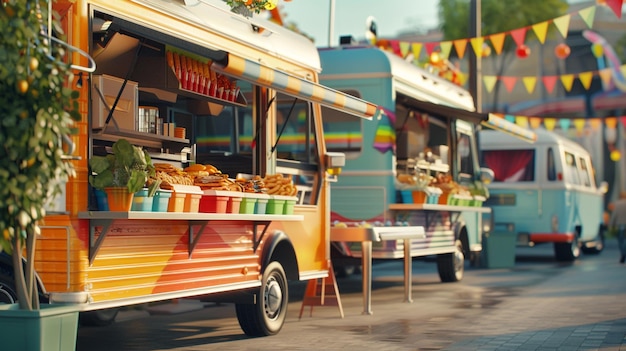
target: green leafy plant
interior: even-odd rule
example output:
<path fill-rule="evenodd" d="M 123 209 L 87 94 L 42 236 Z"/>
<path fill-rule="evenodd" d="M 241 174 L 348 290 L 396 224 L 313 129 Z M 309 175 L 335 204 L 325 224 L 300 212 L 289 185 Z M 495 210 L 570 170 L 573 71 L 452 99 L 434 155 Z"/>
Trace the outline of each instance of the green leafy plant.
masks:
<path fill-rule="evenodd" d="M 73 132 L 73 123 L 81 118 L 77 104 L 78 92 L 67 86 L 66 82 L 73 82 L 73 74 L 70 64 L 64 61 L 68 53 L 64 47 L 49 41 L 43 33 L 42 20 L 48 17 L 46 1 L 22 0 L 1 0 L 0 6 L 0 96 L 0 185 L 0 250 L 12 255 L 13 269 L 16 292 L 20 308 L 30 310 L 39 308 L 38 292 L 34 269 L 34 256 L 36 236 L 40 233 L 39 223 L 45 215 L 45 207 L 56 195 L 61 193 L 61 186 L 69 177 L 74 176 L 74 170 L 71 163 L 64 159 L 63 145 L 61 141 Z M 62 32 L 56 20 L 52 24 L 55 33 L 60 36 Z"/>
<path fill-rule="evenodd" d="M 112 147 L 113 153 L 105 156 L 94 156 L 89 160 L 89 164 L 93 173 L 89 178 L 89 182 L 94 188 L 101 189 L 108 187 L 126 187 L 130 193 L 134 193 L 142 189 L 147 182 L 150 176 L 154 176 L 155 172 L 150 156 L 142 148 L 133 145 L 125 139 L 119 139 Z M 153 196 L 159 184 L 153 181 L 150 185 L 149 196 Z"/>
<path fill-rule="evenodd" d="M 250 11 L 253 11 L 258 14 L 263 10 L 271 10 L 275 8 L 277 4 L 277 0 L 224 0 L 231 8 L 235 12 L 240 13 L 249 17 L 251 15 Z"/>

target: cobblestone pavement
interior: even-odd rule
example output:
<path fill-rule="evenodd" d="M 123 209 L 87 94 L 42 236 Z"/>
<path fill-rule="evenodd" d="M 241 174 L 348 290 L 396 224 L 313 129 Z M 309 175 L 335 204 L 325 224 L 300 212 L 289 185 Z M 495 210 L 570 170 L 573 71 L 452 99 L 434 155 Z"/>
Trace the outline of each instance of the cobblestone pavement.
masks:
<path fill-rule="evenodd" d="M 403 302 L 404 296 L 402 261 L 392 261 L 375 264 L 373 270 L 372 315 L 364 315 L 360 275 L 337 279 L 345 316 L 340 318 L 337 306 L 314 307 L 311 317 L 307 306 L 301 319 L 298 318 L 305 284 L 299 283 L 290 285 L 291 302 L 286 323 L 278 335 L 262 338 L 247 338 L 240 329 L 232 305 L 219 305 L 193 300 L 182 300 L 177 303 L 123 311 L 114 325 L 100 328 L 80 328 L 77 346 L 79 351 L 118 350 L 165 350 L 180 351 L 203 350 L 491 350 L 626 350 L 626 266 L 618 263 L 618 252 L 614 242 L 607 242 L 607 248 L 599 255 L 585 255 L 575 262 L 568 264 L 554 261 L 551 248 L 518 249 L 515 267 L 499 269 L 467 268 L 463 282 L 440 284 L 434 261 L 413 261 L 412 303 Z M 177 314 L 156 313 L 176 308 L 185 310 L 188 306 L 190 311 Z"/>

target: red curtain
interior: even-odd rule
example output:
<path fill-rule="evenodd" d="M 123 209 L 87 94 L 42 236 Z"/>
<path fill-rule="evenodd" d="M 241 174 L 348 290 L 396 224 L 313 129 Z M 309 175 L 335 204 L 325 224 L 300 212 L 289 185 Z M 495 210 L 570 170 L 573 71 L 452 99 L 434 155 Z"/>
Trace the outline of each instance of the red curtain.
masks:
<path fill-rule="evenodd" d="M 532 150 L 496 150 L 492 151 L 483 151 L 486 166 L 494 171 L 495 177 L 494 181 L 502 182 L 503 181 L 526 167 L 533 157 L 533 153 Z"/>

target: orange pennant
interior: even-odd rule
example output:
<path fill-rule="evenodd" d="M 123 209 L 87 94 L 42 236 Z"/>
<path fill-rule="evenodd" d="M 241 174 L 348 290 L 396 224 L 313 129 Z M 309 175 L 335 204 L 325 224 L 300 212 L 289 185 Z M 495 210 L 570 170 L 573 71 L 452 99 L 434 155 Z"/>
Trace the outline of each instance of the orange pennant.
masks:
<path fill-rule="evenodd" d="M 529 119 L 530 125 L 532 129 L 536 129 L 540 127 L 542 123 L 542 118 L 538 117 L 530 117 Z"/>
<path fill-rule="evenodd" d="M 589 123 L 593 131 L 599 131 L 602 125 L 602 120 L 599 118 L 593 118 L 589 120 Z"/>
<path fill-rule="evenodd" d="M 464 57 L 465 51 L 467 44 L 467 39 L 460 39 L 458 40 L 454 40 L 453 43 L 458 57 L 461 59 Z"/>
<path fill-rule="evenodd" d="M 489 38 L 497 54 L 500 55 L 502 51 L 503 45 L 506 35 L 507 34 L 503 32 L 503 33 L 494 34 L 489 36 Z"/>
<path fill-rule="evenodd" d="M 617 126 L 617 118 L 615 117 L 609 117 L 605 119 L 605 125 L 610 129 L 615 129 Z"/>
<path fill-rule="evenodd" d="M 603 85 L 603 89 L 606 90 L 610 89 L 612 77 L 612 72 L 610 68 L 606 68 L 598 71 L 598 73 L 601 79 Z"/>

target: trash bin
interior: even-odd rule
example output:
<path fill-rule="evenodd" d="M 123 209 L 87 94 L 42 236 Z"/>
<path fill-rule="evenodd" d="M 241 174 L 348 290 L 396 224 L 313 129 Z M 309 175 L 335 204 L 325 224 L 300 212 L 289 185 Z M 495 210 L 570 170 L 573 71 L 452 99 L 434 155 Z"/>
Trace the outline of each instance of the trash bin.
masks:
<path fill-rule="evenodd" d="M 482 261 L 485 268 L 509 268 L 515 266 L 515 250 L 517 238 L 517 234 L 513 232 L 492 232 L 483 235 L 482 242 Z"/>

